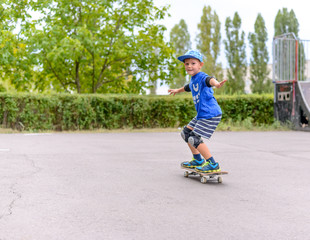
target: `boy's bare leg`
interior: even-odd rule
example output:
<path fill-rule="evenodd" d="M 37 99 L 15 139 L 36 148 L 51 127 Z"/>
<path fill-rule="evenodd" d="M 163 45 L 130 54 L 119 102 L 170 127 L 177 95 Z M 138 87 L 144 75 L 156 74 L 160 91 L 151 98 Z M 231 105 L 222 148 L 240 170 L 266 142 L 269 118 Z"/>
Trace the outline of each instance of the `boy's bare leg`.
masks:
<path fill-rule="evenodd" d="M 201 143 L 201 145 L 200 143 L 197 149 L 204 158 L 205 159 L 207 160 L 208 159 L 212 157 L 212 156 L 206 144 L 205 143 Z"/>
<path fill-rule="evenodd" d="M 201 143 L 198 147 L 197 149 L 193 147 L 193 146 L 188 143 L 188 145 L 190 149 L 193 154 L 198 154 L 200 153 L 206 160 L 212 157 L 212 156 L 206 144 L 205 143 Z"/>

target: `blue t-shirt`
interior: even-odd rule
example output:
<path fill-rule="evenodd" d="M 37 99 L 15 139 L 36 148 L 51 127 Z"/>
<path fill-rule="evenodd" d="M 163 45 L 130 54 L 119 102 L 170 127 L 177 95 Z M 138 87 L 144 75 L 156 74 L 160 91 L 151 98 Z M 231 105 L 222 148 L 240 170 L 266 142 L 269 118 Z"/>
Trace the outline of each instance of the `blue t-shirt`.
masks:
<path fill-rule="evenodd" d="M 192 75 L 189 85 L 197 113 L 197 119 L 209 119 L 216 116 L 221 115 L 222 113 L 221 109 L 213 95 L 214 92 L 212 88 L 207 86 L 205 81 L 208 75 L 204 72 L 200 72 L 193 76 Z"/>

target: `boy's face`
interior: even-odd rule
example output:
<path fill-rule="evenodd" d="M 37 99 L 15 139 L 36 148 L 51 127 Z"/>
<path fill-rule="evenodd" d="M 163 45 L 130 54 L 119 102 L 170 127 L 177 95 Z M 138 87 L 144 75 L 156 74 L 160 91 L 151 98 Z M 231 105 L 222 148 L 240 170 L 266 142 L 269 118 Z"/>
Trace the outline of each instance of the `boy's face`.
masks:
<path fill-rule="evenodd" d="M 186 72 L 190 75 L 193 76 L 200 72 L 201 67 L 203 66 L 203 62 L 201 62 L 197 59 L 193 58 L 187 58 L 189 59 L 185 59 L 184 62 Z"/>

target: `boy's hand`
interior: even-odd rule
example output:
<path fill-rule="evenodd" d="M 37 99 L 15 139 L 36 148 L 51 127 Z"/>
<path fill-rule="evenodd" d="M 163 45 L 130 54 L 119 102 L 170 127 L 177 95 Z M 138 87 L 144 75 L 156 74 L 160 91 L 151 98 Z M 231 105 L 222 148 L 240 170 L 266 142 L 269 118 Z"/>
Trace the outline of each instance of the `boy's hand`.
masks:
<path fill-rule="evenodd" d="M 222 87 L 227 80 L 222 80 L 224 81 L 219 82 L 214 86 L 217 88 L 218 88 Z"/>
<path fill-rule="evenodd" d="M 176 93 L 179 93 L 179 89 L 169 89 L 168 91 L 169 95 L 172 95 L 173 93 L 173 97 Z"/>

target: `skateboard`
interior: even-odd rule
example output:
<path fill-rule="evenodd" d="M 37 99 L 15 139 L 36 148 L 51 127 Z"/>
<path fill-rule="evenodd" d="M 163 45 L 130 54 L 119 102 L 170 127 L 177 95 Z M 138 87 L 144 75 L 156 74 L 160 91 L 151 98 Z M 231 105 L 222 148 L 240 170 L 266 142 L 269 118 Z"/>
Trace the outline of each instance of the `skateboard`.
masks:
<path fill-rule="evenodd" d="M 218 183 L 222 183 L 223 181 L 222 177 L 219 175 L 224 175 L 229 173 L 225 171 L 216 172 L 206 173 L 199 172 L 194 169 L 192 169 L 184 167 L 181 166 L 181 168 L 185 170 L 184 175 L 184 177 L 188 178 L 190 176 L 200 176 L 200 179 L 201 183 L 207 183 L 208 180 L 217 180 Z"/>

